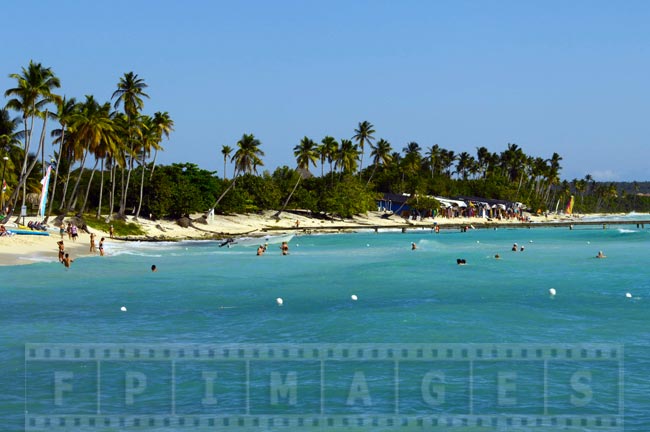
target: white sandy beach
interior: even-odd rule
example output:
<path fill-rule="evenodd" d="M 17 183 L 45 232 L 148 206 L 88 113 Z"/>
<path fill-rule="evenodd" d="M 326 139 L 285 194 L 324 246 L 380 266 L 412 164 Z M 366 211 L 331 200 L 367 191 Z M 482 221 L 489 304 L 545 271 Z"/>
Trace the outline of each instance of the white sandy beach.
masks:
<path fill-rule="evenodd" d="M 193 227 L 183 228 L 174 221 L 153 221 L 141 218 L 138 222 L 146 233 L 144 236 L 128 238 L 132 240 L 163 241 L 209 239 L 242 236 L 260 236 L 295 231 L 297 221 L 299 232 L 334 232 L 344 230 L 372 229 L 376 227 L 413 228 L 420 226 L 430 226 L 436 223 L 442 227 L 461 224 L 469 226 L 491 224 L 522 224 L 517 221 L 494 220 L 490 222 L 483 218 L 427 218 L 420 221 L 408 220 L 398 216 L 387 218 L 384 212 L 369 212 L 365 215 L 347 219 L 321 219 L 290 213 L 283 213 L 278 221 L 272 218 L 275 212 L 268 211 L 261 214 L 249 214 L 217 215 L 206 224 L 194 222 Z M 50 231 L 50 236 L 22 235 L 4 236 L 0 238 L 0 265 L 16 265 L 47 261 L 56 262 L 58 254 L 57 241 L 61 240 L 58 231 Z M 76 243 L 64 236 L 65 249 L 73 259 L 80 257 L 94 255 L 89 252 L 89 234 L 80 230 Z M 533 223 L 556 222 L 568 219 L 549 214 L 548 218 L 541 216 L 532 216 Z M 110 243 L 124 241 L 109 239 L 108 233 L 91 229 L 96 235 L 96 243 L 102 237 L 106 238 L 105 243 L 110 250 Z M 36 218 L 26 218 L 25 223 L 38 220 Z M 193 220 L 202 215 L 193 215 Z"/>

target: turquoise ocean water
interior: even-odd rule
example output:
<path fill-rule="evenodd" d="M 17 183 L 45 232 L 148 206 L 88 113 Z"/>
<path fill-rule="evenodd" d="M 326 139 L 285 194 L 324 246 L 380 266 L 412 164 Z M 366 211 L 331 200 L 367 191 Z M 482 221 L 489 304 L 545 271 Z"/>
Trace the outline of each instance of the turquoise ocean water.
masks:
<path fill-rule="evenodd" d="M 127 430 L 135 417 L 142 416 L 139 430 L 193 430 L 212 415 L 313 416 L 342 415 L 357 416 L 342 425 L 367 430 L 394 430 L 401 421 L 453 425 L 464 431 L 478 424 L 500 430 L 540 430 L 545 429 L 650 431 L 650 227 L 623 226 L 562 228 L 457 230 L 334 234 L 296 236 L 290 241 L 290 256 L 281 256 L 278 245 L 272 245 L 264 257 L 255 256 L 255 247 L 219 248 L 216 242 L 147 243 L 107 246 L 108 257 L 79 258 L 68 271 L 56 262 L 0 268 L 0 421 L 4 430 L 77 430 L 99 412 L 92 430 Z M 280 358 L 287 344 L 294 344 L 293 356 L 322 350 L 311 360 L 299 362 L 257 358 L 270 349 Z M 212 356 L 227 344 L 232 356 L 217 364 Z M 327 352 L 338 344 L 345 344 L 345 351 Z M 525 247 L 525 252 L 511 252 L 514 243 Z M 204 400 L 214 390 L 217 404 Z M 456 258 L 465 258 L 468 265 L 456 266 Z M 257 430 L 276 429 L 264 422 Z M 41 349 L 38 343 L 50 344 L 47 354 Z M 594 259 L 600 249 L 608 259 Z M 406 351 L 411 357 L 395 362 Z M 105 350 L 114 350 L 99 362 Z M 189 416 L 181 425 L 178 416 Z M 138 358 L 128 357 L 136 349 Z"/>

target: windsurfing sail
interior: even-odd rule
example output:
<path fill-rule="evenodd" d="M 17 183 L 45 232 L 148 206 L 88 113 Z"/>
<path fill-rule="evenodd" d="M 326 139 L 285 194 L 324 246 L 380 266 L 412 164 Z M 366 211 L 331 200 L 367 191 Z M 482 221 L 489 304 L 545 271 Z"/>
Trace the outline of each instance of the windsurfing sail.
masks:
<path fill-rule="evenodd" d="M 52 167 L 49 164 L 45 175 L 41 181 L 42 187 L 39 205 L 38 213 L 41 218 L 44 218 L 45 214 L 45 210 L 46 206 L 49 183 L 51 172 Z"/>
<path fill-rule="evenodd" d="M 572 194 L 571 196 L 565 210 L 565 213 L 570 215 L 571 214 L 572 214 L 574 203 L 574 197 Z"/>

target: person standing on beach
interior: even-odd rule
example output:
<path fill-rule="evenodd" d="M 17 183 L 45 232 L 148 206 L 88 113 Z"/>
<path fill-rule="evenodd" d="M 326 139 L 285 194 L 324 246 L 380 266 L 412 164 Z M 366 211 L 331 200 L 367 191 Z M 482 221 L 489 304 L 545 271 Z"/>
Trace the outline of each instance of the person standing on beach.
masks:
<path fill-rule="evenodd" d="M 64 239 L 64 235 L 66 231 L 65 230 L 65 224 L 63 223 L 61 223 L 59 231 L 60 232 L 61 240 L 63 240 Z"/>
<path fill-rule="evenodd" d="M 78 230 L 76 225 L 74 223 L 71 227 L 71 234 L 73 242 L 76 242 L 76 240 L 78 236 Z"/>
<path fill-rule="evenodd" d="M 90 235 L 90 248 L 89 252 L 91 253 L 95 253 L 96 252 L 95 241 L 95 235 L 96 234 L 92 233 Z"/>
<path fill-rule="evenodd" d="M 109 235 L 111 239 L 114 239 L 114 228 L 112 224 L 111 224 L 109 228 Z"/>
<path fill-rule="evenodd" d="M 68 239 L 71 240 L 72 240 L 72 225 L 69 221 L 66 230 L 66 231 L 68 235 Z"/>
<path fill-rule="evenodd" d="M 103 243 L 105 239 L 106 238 L 102 237 L 99 243 L 99 250 L 100 256 L 104 256 L 104 250 Z"/>
<path fill-rule="evenodd" d="M 58 258 L 59 262 L 63 262 L 64 258 L 64 244 L 63 240 L 61 240 L 57 242 L 58 248 Z"/>

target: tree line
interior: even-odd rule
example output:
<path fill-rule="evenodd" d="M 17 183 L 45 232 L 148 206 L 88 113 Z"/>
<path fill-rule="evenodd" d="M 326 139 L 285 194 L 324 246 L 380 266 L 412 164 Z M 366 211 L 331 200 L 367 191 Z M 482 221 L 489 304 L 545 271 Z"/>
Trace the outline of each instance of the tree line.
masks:
<path fill-rule="evenodd" d="M 627 192 L 619 193 L 615 185 L 595 183 L 589 174 L 585 179 L 560 180 L 562 156 L 553 152 L 548 158 L 528 155 L 516 143 L 508 143 L 502 151 L 494 152 L 479 146 L 474 154 L 447 149 L 435 144 L 424 148 L 416 142 L 407 142 L 399 151 L 388 139 L 377 137 L 374 124 L 362 120 L 347 138 L 324 137 L 317 141 L 305 135 L 293 148 L 295 164 L 280 167 L 271 172 L 264 170 L 262 142 L 251 133 L 244 133 L 236 143 L 223 145 L 214 155 L 223 161 L 222 176 L 189 163 L 156 166 L 156 157 L 164 141 L 174 131 L 174 122 L 168 112 L 143 113 L 148 84 L 134 72 L 125 73 L 118 81 L 110 101 L 98 102 L 91 94 L 78 101 L 58 94 L 61 84 L 52 70 L 32 61 L 21 72 L 9 75 L 16 85 L 3 93 L 8 100 L 0 113 L 0 147 L 4 156 L 2 171 L 8 187 L 2 198 L 13 214 L 32 194 L 40 192 L 40 181 L 50 163 L 54 168 L 50 190 L 47 218 L 54 212 L 59 218 L 69 214 L 121 219 L 127 216 L 177 217 L 196 212 L 249 212 L 273 209 L 276 217 L 289 208 L 347 217 L 373 209 L 383 193 L 408 193 L 421 204 L 434 205 L 426 196 L 479 197 L 523 202 L 533 210 L 552 211 L 563 208 L 571 195 L 575 196 L 575 212 L 649 210 L 649 198 Z M 50 161 L 45 158 L 46 130 L 49 121 L 55 124 L 50 137 L 56 150 Z"/>

